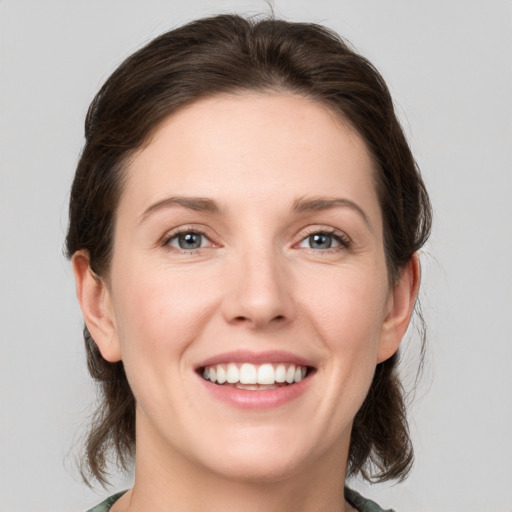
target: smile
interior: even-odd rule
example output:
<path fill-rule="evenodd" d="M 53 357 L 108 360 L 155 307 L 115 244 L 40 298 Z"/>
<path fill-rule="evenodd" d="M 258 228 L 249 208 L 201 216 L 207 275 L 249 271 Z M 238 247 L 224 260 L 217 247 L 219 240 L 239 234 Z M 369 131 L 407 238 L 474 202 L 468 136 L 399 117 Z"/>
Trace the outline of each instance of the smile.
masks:
<path fill-rule="evenodd" d="M 206 392 L 215 399 L 236 408 L 255 411 L 280 407 L 297 400 L 300 396 L 304 395 L 315 379 L 317 368 L 313 361 L 287 351 L 271 351 L 257 352 L 242 350 L 238 350 L 215 355 L 202 361 L 195 367 L 195 371 Z"/>
<path fill-rule="evenodd" d="M 217 364 L 206 366 L 202 369 L 201 376 L 206 380 L 213 383 L 224 386 L 234 387 L 238 389 L 251 390 L 278 389 L 278 388 L 300 382 L 308 375 L 308 367 L 304 366 L 287 363 L 274 363 L 254 364 L 245 362 L 241 363 L 230 362 L 225 364 Z"/>

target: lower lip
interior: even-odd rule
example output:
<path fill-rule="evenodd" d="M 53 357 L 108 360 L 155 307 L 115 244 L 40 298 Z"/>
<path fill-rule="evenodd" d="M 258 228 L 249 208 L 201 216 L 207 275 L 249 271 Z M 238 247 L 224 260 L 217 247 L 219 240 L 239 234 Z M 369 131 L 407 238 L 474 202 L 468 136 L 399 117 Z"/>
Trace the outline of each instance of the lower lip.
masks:
<path fill-rule="evenodd" d="M 234 407 L 243 409 L 260 410 L 280 407 L 294 400 L 303 394 L 310 384 L 313 374 L 296 383 L 275 389 L 261 390 L 247 390 L 239 389 L 228 386 L 214 384 L 198 376 L 207 390 L 217 399 Z"/>

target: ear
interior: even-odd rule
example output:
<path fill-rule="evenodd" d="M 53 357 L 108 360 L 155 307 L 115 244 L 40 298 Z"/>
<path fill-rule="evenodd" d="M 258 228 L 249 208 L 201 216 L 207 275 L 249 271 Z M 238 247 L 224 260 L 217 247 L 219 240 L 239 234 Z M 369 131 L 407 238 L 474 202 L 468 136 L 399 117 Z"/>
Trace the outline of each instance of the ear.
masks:
<path fill-rule="evenodd" d="M 418 255 L 415 253 L 404 268 L 400 272 L 399 278 L 390 291 L 385 318 L 382 326 L 381 337 L 379 345 L 377 364 L 389 358 L 397 351 L 401 341 L 407 330 L 414 308 L 419 288 L 420 280 L 420 267 Z"/>
<path fill-rule="evenodd" d="M 103 358 L 110 362 L 116 362 L 121 360 L 121 353 L 117 335 L 110 291 L 106 283 L 90 268 L 88 251 L 82 250 L 76 252 L 71 259 L 75 278 L 77 298 L 87 327 Z"/>

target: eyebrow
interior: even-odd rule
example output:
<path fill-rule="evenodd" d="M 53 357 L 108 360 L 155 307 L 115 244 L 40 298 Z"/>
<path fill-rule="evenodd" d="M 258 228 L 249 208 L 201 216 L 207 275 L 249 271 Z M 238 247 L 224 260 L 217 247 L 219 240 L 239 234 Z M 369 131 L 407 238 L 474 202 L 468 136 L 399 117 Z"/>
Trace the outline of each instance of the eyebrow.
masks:
<path fill-rule="evenodd" d="M 373 232 L 373 228 L 364 210 L 356 203 L 346 198 L 326 197 L 303 198 L 305 197 L 295 200 L 292 207 L 292 211 L 297 212 L 323 211 L 341 207 L 348 208 L 359 214 L 359 215 L 367 225 L 369 229 Z"/>
<path fill-rule="evenodd" d="M 147 219 L 151 214 L 163 209 L 175 207 L 180 207 L 192 210 L 218 214 L 222 211 L 217 202 L 211 199 L 202 197 L 172 196 L 159 201 L 151 205 L 145 210 L 141 216 L 141 223 Z M 307 198 L 302 197 L 294 201 L 291 211 L 298 213 L 316 211 L 322 211 L 341 207 L 350 208 L 361 216 L 371 231 L 374 231 L 367 216 L 362 208 L 354 202 L 345 198 L 319 197 Z"/>
<path fill-rule="evenodd" d="M 151 214 L 163 209 L 175 207 L 180 207 L 196 211 L 206 212 L 216 214 L 220 213 L 221 209 L 217 203 L 211 199 L 207 198 L 197 197 L 173 196 L 159 201 L 149 206 L 143 213 L 140 220 L 141 223 L 148 218 Z"/>

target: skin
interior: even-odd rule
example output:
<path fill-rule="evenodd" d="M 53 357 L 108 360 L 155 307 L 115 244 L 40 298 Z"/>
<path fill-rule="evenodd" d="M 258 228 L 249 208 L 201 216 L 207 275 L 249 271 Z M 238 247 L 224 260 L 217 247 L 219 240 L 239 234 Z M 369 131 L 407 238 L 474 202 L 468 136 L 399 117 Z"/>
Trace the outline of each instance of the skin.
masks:
<path fill-rule="evenodd" d="M 373 163 L 361 137 L 326 108 L 302 97 L 274 93 L 217 96 L 199 101 L 169 117 L 131 162 L 117 214 L 113 254 L 109 275 L 99 280 L 90 272 L 87 254 L 79 251 L 73 258 L 78 297 L 88 327 L 105 360 L 123 362 L 136 399 L 136 472 L 134 488 L 114 505 L 113 512 L 132 511 L 330 511 L 351 510 L 342 497 L 352 422 L 369 388 L 376 365 L 395 353 L 410 321 L 419 283 L 418 258 L 413 257 L 395 284 L 390 284 L 383 246 L 382 217 L 373 181 Z M 309 360 L 316 369 L 303 393 L 286 404 L 268 409 L 242 409 L 213 398 L 196 372 L 197 363 L 218 354 L 239 349 L 254 352 L 285 350 Z M 200 249 L 192 251 L 181 249 L 175 230 L 202 233 Z M 172 198 L 206 198 L 218 205 L 218 211 L 192 209 Z M 310 247 L 313 233 L 327 233 L 331 248 Z M 335 206 L 312 209 L 305 206 L 315 199 L 344 199 Z"/>

